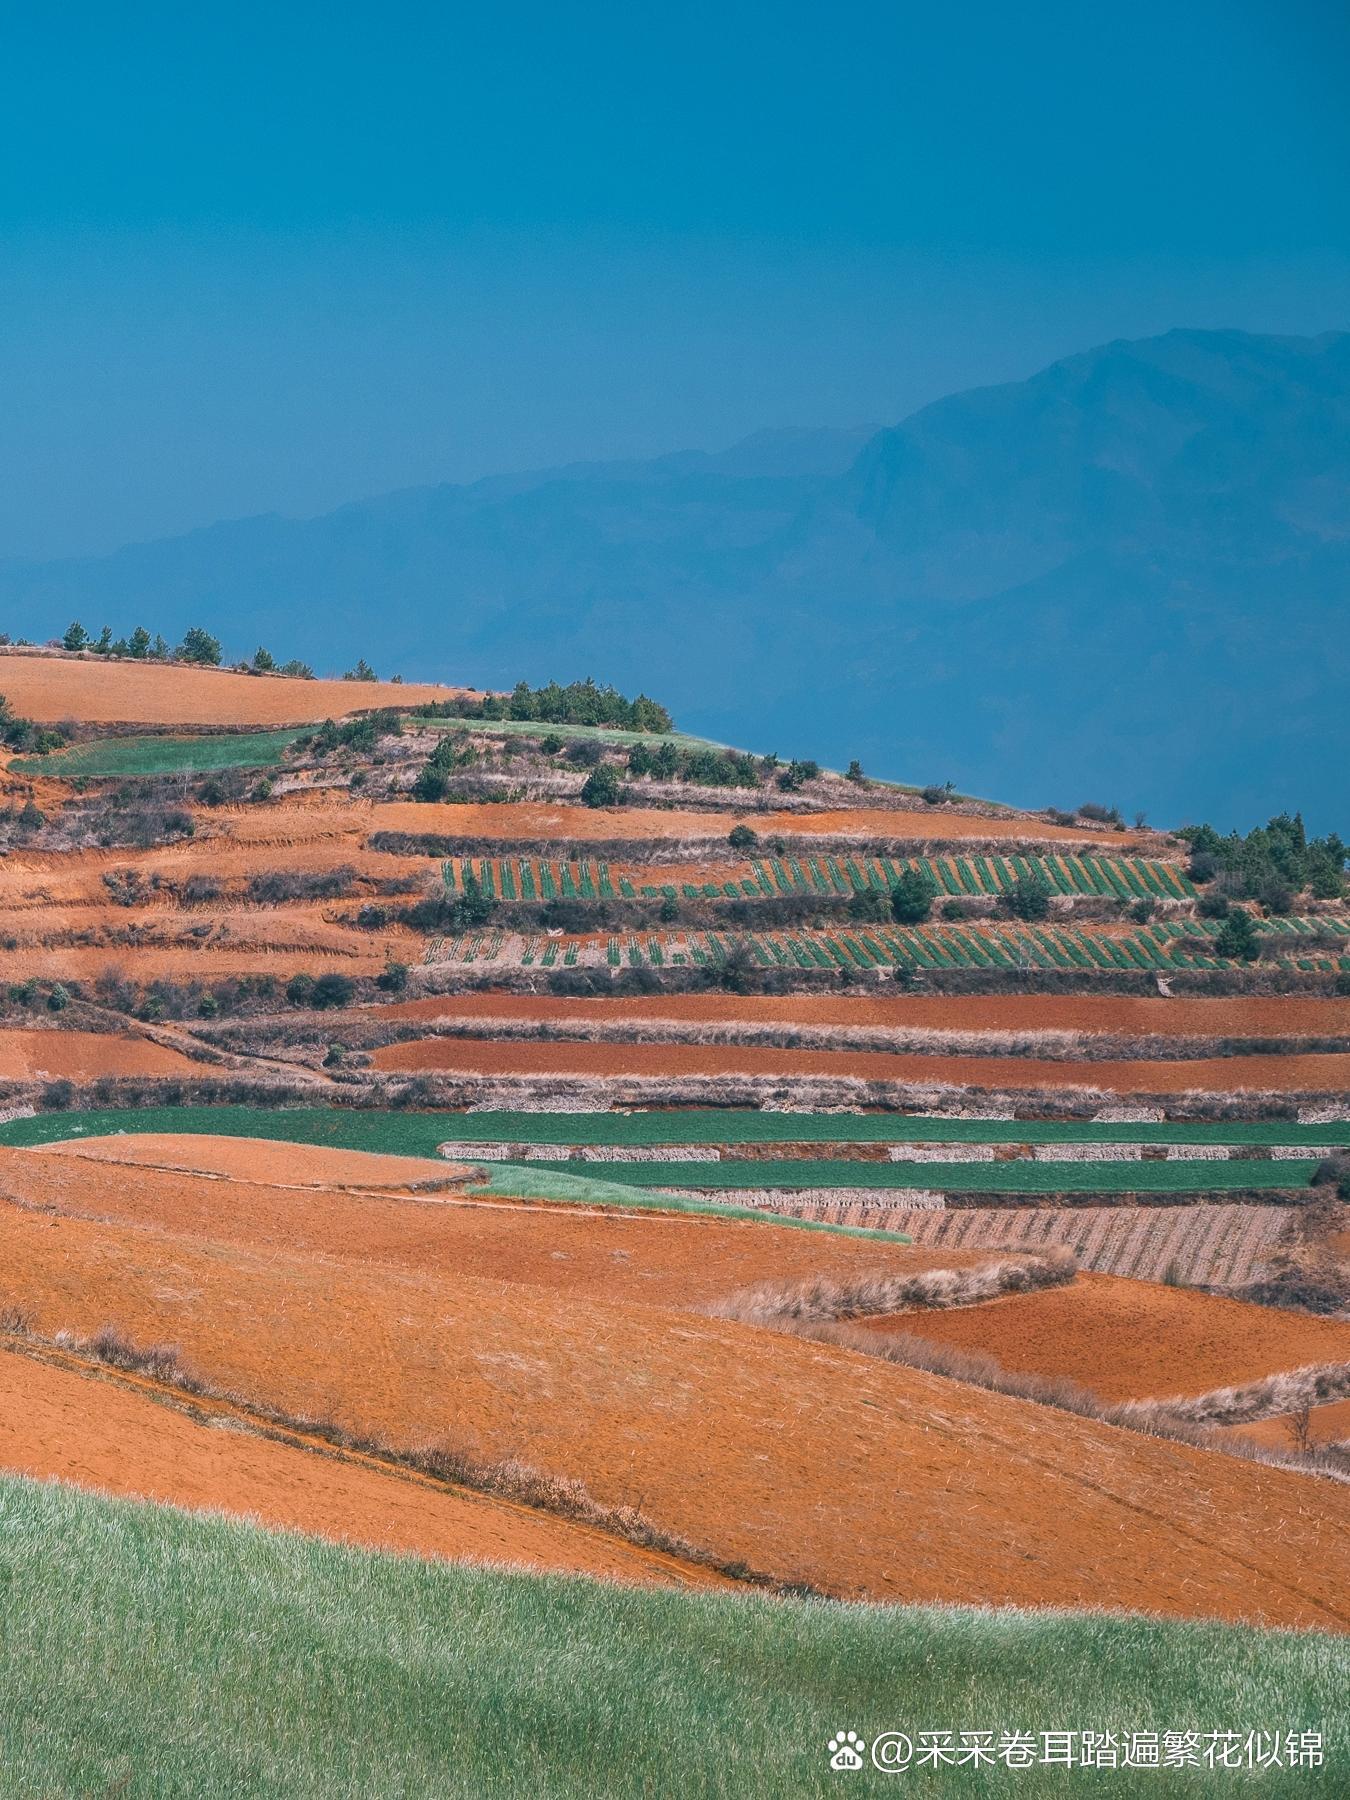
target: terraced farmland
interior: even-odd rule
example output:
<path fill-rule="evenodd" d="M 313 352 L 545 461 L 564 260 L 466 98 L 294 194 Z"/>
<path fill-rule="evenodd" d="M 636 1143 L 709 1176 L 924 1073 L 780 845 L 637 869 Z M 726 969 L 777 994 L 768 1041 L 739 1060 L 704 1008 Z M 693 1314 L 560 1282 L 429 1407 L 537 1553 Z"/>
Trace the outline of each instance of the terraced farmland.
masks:
<path fill-rule="evenodd" d="M 487 893 L 505 900 L 546 900 L 556 898 L 666 898 L 753 899 L 805 894 L 845 898 L 867 891 L 889 892 L 905 873 L 916 869 L 929 874 L 939 895 L 952 897 L 997 896 L 1013 891 L 1020 881 L 1042 881 L 1052 894 L 1100 897 L 1130 901 L 1194 899 L 1196 890 L 1181 866 L 1137 857 L 1077 856 L 999 856 L 880 858 L 844 856 L 776 856 L 728 866 L 725 876 L 710 874 L 715 865 L 703 864 L 704 879 L 643 881 L 637 865 L 614 875 L 608 862 L 592 858 L 565 859 L 530 857 L 448 859 L 441 865 L 448 890 L 461 892 L 468 875 Z"/>
<path fill-rule="evenodd" d="M 1317 1166 L 1313 1161 L 1131 1161 L 1051 1162 L 1035 1160 L 880 1162 L 804 1158 L 692 1162 L 643 1161 L 606 1164 L 606 1179 L 620 1186 L 707 1191 L 769 1189 L 918 1190 L 954 1193 L 1013 1193 L 1044 1194 L 1140 1193 L 1189 1196 L 1215 1192 L 1274 1190 L 1288 1192 L 1307 1187 Z M 542 1160 L 540 1166 L 562 1172 L 577 1165 L 565 1161 Z"/>
<path fill-rule="evenodd" d="M 735 953 L 766 970 L 876 971 L 903 968 L 917 974 L 947 970 L 981 971 L 1155 974 L 1231 969 L 1240 965 L 1192 945 L 1212 943 L 1219 929 L 1212 920 L 1158 922 L 1129 928 L 1075 928 L 1061 924 L 1016 925 L 977 920 L 958 926 L 941 922 L 917 927 L 884 926 L 828 931 L 632 931 L 566 939 L 514 933 L 499 926 L 430 940 L 422 958 L 426 964 L 483 962 L 548 967 L 716 968 Z M 1269 959 L 1273 966 L 1311 973 L 1350 973 L 1350 921 L 1336 919 L 1303 928 L 1294 919 L 1275 924 L 1279 951 Z M 599 864 L 586 888 L 581 874 L 559 868 L 543 891 L 505 897 L 534 899 L 607 897 Z M 1337 941 L 1334 954 L 1323 947 L 1324 934 Z M 1300 939 L 1314 940 L 1300 955 Z"/>
<path fill-rule="evenodd" d="M 1350 1117 L 1313 1123 L 1269 1119 L 1212 1121 L 941 1117 L 889 1112 L 828 1112 L 691 1108 L 626 1112 L 566 1111 L 489 1111 L 461 1112 L 339 1108 L 323 1105 L 275 1107 L 222 1104 L 78 1109 L 0 1120 L 0 1142 L 20 1146 L 115 1133 L 185 1133 L 265 1139 L 430 1158 L 447 1139 L 473 1146 L 553 1145 L 626 1147 L 833 1144 L 1119 1145 L 1270 1147 L 1303 1148 L 1308 1161 L 1327 1146 L 1350 1146 Z"/>
<path fill-rule="evenodd" d="M 952 1249 L 1069 1248 L 1083 1267 L 1104 1274 L 1150 1281 L 1172 1281 L 1238 1288 L 1251 1281 L 1277 1246 L 1288 1224 L 1287 1207 L 1217 1203 L 1204 1206 L 1075 1206 L 1071 1208 L 970 1207 L 893 1212 L 890 1224 L 924 1245 Z"/>

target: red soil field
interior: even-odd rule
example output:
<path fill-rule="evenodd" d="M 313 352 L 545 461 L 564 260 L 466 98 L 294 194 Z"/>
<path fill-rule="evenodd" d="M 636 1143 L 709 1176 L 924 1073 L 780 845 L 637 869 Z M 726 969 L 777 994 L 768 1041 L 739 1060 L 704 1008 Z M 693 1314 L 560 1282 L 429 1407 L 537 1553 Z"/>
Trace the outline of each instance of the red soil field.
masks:
<path fill-rule="evenodd" d="M 722 813 L 636 808 L 594 809 L 583 806 L 492 803 L 478 805 L 381 802 L 370 807 L 370 830 L 537 841 L 570 841 L 670 839 L 725 839 L 734 823 L 745 823 L 764 836 L 800 834 L 919 840 L 989 839 L 1091 842 L 1116 851 L 1158 841 L 1153 834 L 1129 831 L 1100 834 L 1084 828 L 1058 826 L 1037 818 L 1013 814 L 987 816 L 956 813 L 938 809 L 918 811 L 859 808 L 817 812 Z"/>
<path fill-rule="evenodd" d="M 210 943 L 194 949 L 179 946 L 134 948 L 81 946 L 50 949 L 34 943 L 0 954 L 0 980 L 93 981 L 110 969 L 144 984 L 157 979 L 209 981 L 247 974 L 269 973 L 283 983 L 295 972 L 317 974 L 331 968 L 352 976 L 378 974 L 385 965 L 384 940 L 374 934 L 362 934 L 363 941 L 353 941 L 350 951 L 260 947 L 255 943 Z"/>
<path fill-rule="evenodd" d="M 47 723 L 73 718 L 87 724 L 120 723 L 263 726 L 309 723 L 384 706 L 415 706 L 472 692 L 466 689 L 423 684 L 353 683 L 336 680 L 305 680 L 275 676 L 257 677 L 206 668 L 0 652 L 0 688 L 17 714 Z"/>
<path fill-rule="evenodd" d="M 1102 1275 L 1080 1274 L 1070 1285 L 947 1311 L 915 1311 L 859 1323 L 881 1335 L 898 1330 L 993 1356 L 1002 1366 L 1019 1372 L 1068 1377 L 1108 1401 L 1197 1395 L 1312 1363 L 1350 1361 L 1350 1322 L 1279 1310 L 1191 1290 Z"/>
<path fill-rule="evenodd" d="M 189 1417 L 150 1397 L 152 1385 L 54 1367 L 0 1347 L 0 1468 L 13 1473 L 196 1510 L 233 1514 L 272 1528 L 297 1530 L 337 1541 L 421 1556 L 519 1566 L 667 1586 L 720 1585 L 716 1576 L 585 1527 L 484 1496 L 458 1493 L 355 1461 L 343 1461 Z M 201 1409 L 228 1421 L 232 1409 L 207 1406 Z"/>
<path fill-rule="evenodd" d="M 648 1210 L 629 1213 L 475 1198 L 471 1184 L 464 1191 L 471 1204 L 446 1204 L 438 1194 L 422 1205 L 396 1197 L 392 1181 L 377 1195 L 368 1191 L 307 1191 L 291 1178 L 289 1156 L 303 1173 L 324 1169 L 329 1180 L 360 1190 L 370 1161 L 453 1177 L 456 1165 L 238 1139 L 158 1135 L 80 1140 L 27 1151 L 0 1151 L 0 1181 L 20 1200 L 90 1218 L 151 1226 L 260 1249 L 275 1245 L 349 1260 L 359 1266 L 380 1262 L 417 1272 L 477 1275 L 558 1290 L 675 1308 L 698 1308 L 754 1282 L 958 1266 L 988 1260 L 988 1253 L 914 1248 L 900 1243 L 699 1215 L 664 1215 Z M 140 1144 L 151 1146 L 134 1183 L 105 1165 Z"/>
<path fill-rule="evenodd" d="M 730 1075 L 784 1077 L 836 1076 L 878 1081 L 955 1084 L 984 1089 L 1083 1088 L 1117 1093 L 1224 1092 L 1244 1091 L 1350 1093 L 1350 1054 L 1261 1056 L 1173 1061 L 1050 1061 L 1020 1057 L 990 1058 L 738 1046 L 522 1041 L 496 1041 L 480 1038 L 433 1038 L 382 1047 L 371 1054 L 374 1066 L 385 1071 L 443 1071 L 449 1073 L 688 1077 Z"/>
<path fill-rule="evenodd" d="M 133 1036 L 106 1036 L 92 1032 L 72 1030 L 0 1030 L 0 1080 L 67 1078 L 84 1081 L 104 1076 L 189 1076 L 203 1073 L 202 1066 L 176 1050 Z"/>
<path fill-rule="evenodd" d="M 260 1253 L 142 1227 L 128 1228 L 0 1209 L 0 1250 L 9 1289 L 46 1336 L 65 1326 L 84 1333 L 112 1320 L 136 1342 L 174 1341 L 197 1372 L 238 1395 L 405 1443 L 454 1442 L 489 1460 L 509 1456 L 583 1481 L 602 1502 L 627 1503 L 717 1556 L 847 1597 L 984 1604 L 1067 1605 L 1347 1629 L 1343 1597 L 1350 1572 L 1350 1493 L 1336 1485 L 1098 1424 L 830 1347 L 725 1322 L 478 1277 L 445 1278 L 272 1248 Z"/>
<path fill-rule="evenodd" d="M 677 1020 L 690 1022 L 846 1026 L 962 1032 L 1009 1032 L 1056 1031 L 1126 1035 L 1225 1036 L 1350 1036 L 1350 1000 L 1288 997 L 1180 998 L 1133 998 L 1113 995 L 869 996 L 812 995 L 738 996 L 723 994 L 658 994 L 638 997 L 561 999 L 543 995 L 474 993 L 436 996 L 369 1009 L 374 1017 L 405 1020 L 474 1018 L 585 1021 Z"/>
<path fill-rule="evenodd" d="M 226 1176 L 249 1183 L 334 1190 L 375 1188 L 408 1192 L 444 1189 L 478 1178 L 477 1172 L 439 1158 L 420 1158 L 258 1139 L 151 1133 L 82 1138 L 33 1148 L 30 1154 L 149 1166 L 167 1172 Z"/>
<path fill-rule="evenodd" d="M 1350 1442 L 1350 1398 L 1310 1408 L 1309 1425 L 1312 1441 L 1316 1444 Z M 1267 1447 L 1289 1450 L 1294 1444 L 1287 1415 L 1279 1415 L 1242 1425 L 1225 1428 L 1225 1435 L 1239 1435 Z"/>

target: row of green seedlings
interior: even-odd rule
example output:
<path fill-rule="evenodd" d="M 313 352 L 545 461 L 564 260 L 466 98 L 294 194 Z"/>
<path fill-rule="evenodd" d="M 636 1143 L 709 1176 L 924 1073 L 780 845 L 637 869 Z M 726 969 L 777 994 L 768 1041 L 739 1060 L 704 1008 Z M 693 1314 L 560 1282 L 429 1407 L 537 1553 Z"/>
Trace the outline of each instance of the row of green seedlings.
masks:
<path fill-rule="evenodd" d="M 1210 921 L 1146 926 L 1117 939 L 1067 927 L 1025 926 L 1018 928 L 936 926 L 825 933 L 701 933 L 620 935 L 607 938 L 605 956 L 609 967 L 716 966 L 738 952 L 767 967 L 811 969 L 907 967 L 914 970 L 1042 968 L 1087 971 L 1159 972 L 1229 968 L 1228 960 L 1184 949 L 1185 940 L 1218 931 Z M 431 940 L 425 961 L 494 962 L 501 957 L 507 936 L 499 929 Z M 526 939 L 520 959 L 523 966 L 576 966 L 583 947 L 574 940 L 537 936 Z M 1280 960 L 1308 971 L 1350 970 L 1350 956 Z M 1332 927 L 1345 936 L 1350 927 L 1339 923 Z"/>
<path fill-rule="evenodd" d="M 901 859 L 887 858 L 864 859 L 828 857 L 776 857 L 755 864 L 756 891 L 766 895 L 811 892 L 844 896 L 867 890 L 890 892 L 904 874 L 917 869 L 931 877 L 939 894 L 951 896 L 994 896 L 1013 891 L 1018 883 L 1043 882 L 1053 893 L 1078 896 L 1101 896 L 1125 900 L 1194 898 L 1195 888 L 1183 871 L 1166 864 L 1139 859 L 1109 860 L 1091 857 L 958 856 Z"/>
<path fill-rule="evenodd" d="M 466 875 L 472 875 L 489 897 L 503 900 L 546 901 L 558 898 L 754 898 L 807 893 L 846 896 L 865 891 L 889 892 L 906 872 L 918 869 L 930 875 L 939 893 L 951 896 L 991 896 L 1013 891 L 1018 882 L 1041 879 L 1054 894 L 1113 897 L 1124 900 L 1194 898 L 1196 888 L 1179 868 L 1140 859 L 1107 860 L 1089 857 L 1030 858 L 1019 856 L 862 859 L 829 857 L 773 858 L 755 862 L 751 878 L 721 883 L 635 884 L 626 876 L 614 883 L 608 863 L 598 860 L 556 861 L 528 858 L 445 861 L 441 867 L 449 892 L 461 891 Z"/>

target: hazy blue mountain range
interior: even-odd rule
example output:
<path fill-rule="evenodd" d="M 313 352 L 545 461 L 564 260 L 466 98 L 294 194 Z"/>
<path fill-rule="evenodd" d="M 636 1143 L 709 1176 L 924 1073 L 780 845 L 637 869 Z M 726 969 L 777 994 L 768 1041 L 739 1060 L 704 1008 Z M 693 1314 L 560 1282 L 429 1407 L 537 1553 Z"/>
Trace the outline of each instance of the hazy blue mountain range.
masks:
<path fill-rule="evenodd" d="M 1170 823 L 1200 816 L 1235 825 L 1299 804 L 1318 827 L 1350 826 L 1350 334 L 1310 339 L 1183 330 L 1069 357 L 1026 381 L 952 396 L 885 430 L 764 432 L 721 454 L 683 453 L 645 462 L 594 464 L 391 494 L 309 520 L 251 517 L 92 559 L 0 566 L 0 618 L 12 633 L 43 638 L 70 621 L 176 632 L 202 621 L 242 655 L 259 643 L 330 670 L 365 654 L 377 668 L 497 684 L 590 674 L 667 700 L 684 726 L 759 749 L 862 761 L 870 771 L 1039 804 L 1101 799 Z"/>

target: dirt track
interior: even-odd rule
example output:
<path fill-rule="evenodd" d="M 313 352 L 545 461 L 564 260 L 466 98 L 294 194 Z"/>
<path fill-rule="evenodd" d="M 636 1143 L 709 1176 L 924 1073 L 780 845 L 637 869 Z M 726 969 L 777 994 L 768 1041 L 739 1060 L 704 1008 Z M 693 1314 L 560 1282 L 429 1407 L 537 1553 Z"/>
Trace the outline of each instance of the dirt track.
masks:
<path fill-rule="evenodd" d="M 1019 1057 L 988 1058 L 732 1046 L 524 1041 L 499 1041 L 483 1038 L 433 1038 L 382 1047 L 373 1053 L 373 1066 L 384 1071 L 441 1071 L 449 1073 L 684 1077 L 730 1075 L 846 1077 L 877 1081 L 957 1084 L 983 1089 L 1084 1088 L 1118 1093 L 1227 1092 L 1244 1091 L 1350 1093 L 1350 1054 L 1262 1056 L 1172 1061 L 1051 1061 Z"/>
<path fill-rule="evenodd" d="M 1067 1286 L 949 1311 L 900 1314 L 865 1324 L 880 1335 L 899 1330 L 987 1354 L 1014 1371 L 1069 1378 L 1109 1401 L 1200 1394 L 1312 1363 L 1350 1361 L 1350 1322 L 1318 1318 L 1183 1289 L 1086 1273 Z"/>
<path fill-rule="evenodd" d="M 0 653 L 0 688 L 17 714 L 46 723 L 75 718 L 85 723 L 263 726 L 309 723 L 384 706 L 412 707 L 470 692 L 464 689 L 423 684 L 356 683 L 337 680 L 304 680 L 275 676 L 255 677 L 227 671 L 157 664 Z"/>
<path fill-rule="evenodd" d="M 66 1326 L 85 1333 L 113 1320 L 137 1342 L 175 1341 L 190 1364 L 220 1386 L 295 1414 L 326 1412 L 351 1428 L 412 1444 L 451 1440 L 490 1460 L 510 1456 L 583 1480 L 602 1502 L 636 1504 L 662 1525 L 725 1557 L 849 1597 L 1102 1607 L 1347 1628 L 1344 1598 L 1350 1570 L 1350 1493 L 1335 1485 L 1124 1432 L 835 1349 L 693 1315 L 477 1276 L 440 1277 L 272 1247 L 258 1252 L 141 1227 L 108 1226 L 0 1208 L 0 1259 L 44 1336 Z"/>
<path fill-rule="evenodd" d="M 560 999 L 545 995 L 474 994 L 433 996 L 369 1010 L 372 1017 L 403 1020 L 492 1018 L 569 1021 L 654 1019 L 702 1022 L 859 1026 L 963 1032 L 1031 1032 L 1039 1030 L 1129 1035 L 1220 1036 L 1350 1036 L 1350 1000 L 1289 997 L 1181 998 L 1137 998 L 1109 995 L 896 996 L 675 994 L 617 998 Z"/>
<path fill-rule="evenodd" d="M 230 1513 L 269 1526 L 396 1552 L 592 1575 L 665 1586 L 718 1585 L 717 1578 L 608 1536 L 525 1508 L 387 1473 L 198 1420 L 161 1403 L 131 1384 L 48 1365 L 0 1346 L 0 1466 L 9 1472 L 197 1509 Z"/>

